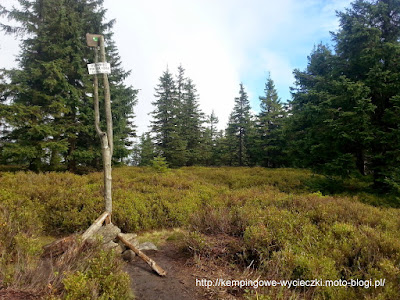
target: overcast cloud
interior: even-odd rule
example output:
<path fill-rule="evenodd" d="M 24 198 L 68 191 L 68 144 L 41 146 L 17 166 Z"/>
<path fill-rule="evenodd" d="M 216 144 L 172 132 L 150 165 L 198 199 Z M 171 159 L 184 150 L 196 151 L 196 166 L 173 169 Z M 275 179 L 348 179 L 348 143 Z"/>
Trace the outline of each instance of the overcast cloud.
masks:
<path fill-rule="evenodd" d="M 135 109 L 138 134 L 147 131 L 150 123 L 154 90 L 163 71 L 168 67 L 171 72 L 175 73 L 179 63 L 185 68 L 187 76 L 193 79 L 198 91 L 202 110 L 209 115 L 213 109 L 220 120 L 219 127 L 224 129 L 238 92 L 240 82 L 243 82 L 251 100 L 253 110 L 258 111 L 258 96 L 262 95 L 267 74 L 270 72 L 282 101 L 290 98 L 289 87 L 293 85 L 292 71 L 296 68 L 304 69 L 307 63 L 307 58 L 314 46 L 320 42 L 329 43 L 330 39 L 329 31 L 336 31 L 339 24 L 334 10 L 342 10 L 350 4 L 350 0 L 307 0 L 303 1 L 287 0 L 274 1 L 270 0 L 135 0 L 128 1 L 116 0 L 105 0 L 104 5 L 108 10 L 107 17 L 117 21 L 114 28 L 115 38 L 125 69 L 132 70 L 132 74 L 127 80 L 127 84 L 139 89 L 139 102 Z M 0 68 L 14 66 L 13 57 L 18 51 L 17 42 L 12 38 L 0 34 Z M 1 0 L 7 4 L 14 3 L 14 0 Z"/>

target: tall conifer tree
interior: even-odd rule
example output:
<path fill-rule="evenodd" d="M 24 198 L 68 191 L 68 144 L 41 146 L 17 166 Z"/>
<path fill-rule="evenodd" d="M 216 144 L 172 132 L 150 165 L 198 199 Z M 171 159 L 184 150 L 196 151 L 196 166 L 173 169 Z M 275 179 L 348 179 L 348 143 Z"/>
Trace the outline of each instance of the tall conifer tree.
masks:
<path fill-rule="evenodd" d="M 218 118 L 215 114 L 213 109 L 210 115 L 207 116 L 205 122 L 208 126 L 204 129 L 202 147 L 202 151 L 203 161 L 205 165 L 216 165 L 216 161 L 217 153 L 216 149 L 217 143 L 216 141 L 218 132 L 217 131 Z"/>
<path fill-rule="evenodd" d="M 363 161 L 366 166 L 373 174 L 375 186 L 380 188 L 395 187 L 400 191 L 400 140 L 399 116 L 400 110 L 400 70 L 399 66 L 400 48 L 400 0 L 385 0 L 375 1 L 357 0 L 352 5 L 351 9 L 339 13 L 340 29 L 334 36 L 336 44 L 335 48 L 338 59 L 341 63 L 337 70 L 346 75 L 348 80 L 364 86 L 368 89 L 368 95 L 374 108 L 372 113 L 368 114 L 370 118 L 373 142 L 371 142 L 369 150 L 358 152 L 358 161 Z"/>
<path fill-rule="evenodd" d="M 252 128 L 250 109 L 250 105 L 247 94 L 242 83 L 241 82 L 239 92 L 239 97 L 235 98 L 235 104 L 233 110 L 230 115 L 228 126 L 226 132 L 227 140 L 230 156 L 230 160 L 229 164 L 233 165 L 237 165 L 241 166 L 248 165 L 249 161 L 249 155 L 248 150 L 250 143 L 249 139 Z"/>
<path fill-rule="evenodd" d="M 202 156 L 204 132 L 202 125 L 204 117 L 199 107 L 197 91 L 195 85 L 191 79 L 185 76 L 183 67 L 179 65 L 177 77 L 175 81 L 173 76 L 168 70 L 160 77 L 160 81 L 156 89 L 156 101 L 153 102 L 155 109 L 152 113 L 154 120 L 152 121 L 153 127 L 153 132 L 156 133 L 156 141 L 160 154 L 165 157 L 170 166 L 177 167 L 187 165 L 201 164 L 204 160 Z"/>
<path fill-rule="evenodd" d="M 286 113 L 280 101 L 273 81 L 269 74 L 269 76 L 265 85 L 265 96 L 259 97 L 260 101 L 260 112 L 257 118 L 257 131 L 255 145 L 256 149 L 254 155 L 258 164 L 267 167 L 277 167 L 282 165 L 284 160 L 283 149 L 283 145 L 284 145 L 282 132 L 283 128 L 283 120 Z"/>
<path fill-rule="evenodd" d="M 362 173 L 364 169 L 364 161 L 357 162 L 359 151 L 366 151 L 371 140 L 370 115 L 374 108 L 368 96 L 368 89 L 362 82 L 353 82 L 345 76 L 336 73 L 336 58 L 326 46 L 319 45 L 313 52 L 309 58 L 309 63 L 306 71 L 302 72 L 296 70 L 295 75 L 297 88 L 294 89 L 291 114 L 288 125 L 289 133 L 288 140 L 290 145 L 289 149 L 292 154 L 292 159 L 296 166 L 310 167 L 318 171 L 331 175 L 349 176 L 358 170 Z"/>
<path fill-rule="evenodd" d="M 188 157 L 187 165 L 191 165 L 198 164 L 203 161 L 202 154 L 202 146 L 204 135 L 203 137 L 204 132 L 202 126 L 204 122 L 204 113 L 202 113 L 199 107 L 198 99 L 197 90 L 193 82 L 190 78 L 187 78 L 184 87 L 184 95 L 183 99 L 181 117 L 182 115 L 182 138 L 186 140 L 187 145 Z"/>
<path fill-rule="evenodd" d="M 180 122 L 178 117 L 180 114 L 179 110 L 180 106 L 177 100 L 177 91 L 175 82 L 171 73 L 167 69 L 159 79 L 159 83 L 155 90 L 156 91 L 155 96 L 156 100 L 152 103 L 155 107 L 155 109 L 152 113 L 153 118 L 152 125 L 152 131 L 156 134 L 155 139 L 158 150 L 160 155 L 164 156 L 169 164 L 174 167 L 184 166 L 187 160 L 186 141 L 181 137 Z"/>
<path fill-rule="evenodd" d="M 110 84 L 112 92 L 113 109 L 119 115 L 120 123 L 116 122 L 115 129 L 116 158 L 120 159 L 128 153 L 124 150 L 127 137 L 133 133 L 128 120 L 133 116 L 132 108 L 136 101 L 136 92 L 130 87 L 126 87 L 122 80 L 129 74 L 121 69 L 115 46 L 112 42 L 110 32 L 113 22 L 104 23 L 105 11 L 102 6 L 103 1 L 77 0 L 34 0 L 36 1 L 20 0 L 21 10 L 14 8 L 10 11 L 1 6 L 1 14 L 20 23 L 22 27 L 14 27 L 2 24 L 2 29 L 9 33 L 25 33 L 27 38 L 23 40 L 18 69 L 4 71 L 5 80 L 0 87 L 1 98 L 8 101 L 2 105 L 2 115 L 11 128 L 10 133 L 3 137 L 4 145 L 1 150 L 4 163 L 27 164 L 32 170 L 57 169 L 63 166 L 75 171 L 78 166 L 98 166 L 101 157 L 98 139 L 93 128 L 92 80 L 87 73 L 86 64 L 93 61 L 93 53 L 86 45 L 85 36 L 86 32 L 105 34 L 109 46 L 107 50 L 111 62 L 116 71 L 111 77 Z M 118 112 L 124 111 L 123 115 Z"/>

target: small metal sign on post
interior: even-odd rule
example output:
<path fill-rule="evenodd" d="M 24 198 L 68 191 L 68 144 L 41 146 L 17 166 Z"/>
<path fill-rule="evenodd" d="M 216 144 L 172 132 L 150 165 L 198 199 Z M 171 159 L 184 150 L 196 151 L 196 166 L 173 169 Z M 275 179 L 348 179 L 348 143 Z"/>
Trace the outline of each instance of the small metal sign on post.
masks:
<path fill-rule="evenodd" d="M 89 64 L 87 65 L 89 74 L 94 75 L 94 102 L 95 124 L 95 128 L 97 133 L 100 138 L 102 147 L 102 153 L 104 172 L 104 190 L 105 210 L 109 213 L 109 217 L 106 220 L 107 223 L 111 223 L 112 205 L 112 195 L 111 191 L 112 185 L 112 177 L 111 162 L 113 150 L 113 130 L 111 110 L 111 104 L 109 83 L 107 74 L 111 74 L 111 69 L 110 64 L 106 62 L 104 40 L 104 36 L 97 34 L 92 34 L 86 33 L 86 40 L 88 47 L 94 47 L 95 55 L 95 63 Z M 106 132 L 102 131 L 100 124 L 99 99 L 98 90 L 98 79 L 97 74 L 102 74 L 103 78 L 104 94 L 104 104 L 106 120 L 106 125 L 107 129 Z M 100 46 L 100 52 L 101 62 L 98 62 L 98 49 Z"/>
<path fill-rule="evenodd" d="M 103 36 L 99 34 L 93 34 L 87 33 L 86 36 L 86 41 L 88 46 L 91 47 L 98 47 L 99 45 L 100 36 L 101 37 Z"/>

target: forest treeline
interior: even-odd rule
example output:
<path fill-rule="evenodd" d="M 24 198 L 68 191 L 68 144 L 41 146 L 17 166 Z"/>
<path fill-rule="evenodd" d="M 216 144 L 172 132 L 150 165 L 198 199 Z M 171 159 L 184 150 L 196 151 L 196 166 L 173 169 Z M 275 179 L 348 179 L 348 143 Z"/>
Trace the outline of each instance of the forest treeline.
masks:
<path fill-rule="evenodd" d="M 136 102 L 136 89 L 124 85 L 123 81 L 130 74 L 121 68 L 121 62 L 112 39 L 112 22 L 105 23 L 102 1 L 76 0 L 54 1 L 32 1 L 20 0 L 23 10 L 1 8 L 1 14 L 20 22 L 20 28 L 3 25 L 3 29 L 11 33 L 27 32 L 29 38 L 23 40 L 18 69 L 2 71 L 0 90 L 0 117 L 2 130 L 0 159 L 2 164 L 24 165 L 33 170 L 51 170 L 66 169 L 74 171 L 80 167 L 99 167 L 101 160 L 99 143 L 93 128 L 92 85 L 85 64 L 93 60 L 93 52 L 85 45 L 85 32 L 104 33 L 108 42 L 107 55 L 113 67 L 111 86 L 115 146 L 114 163 L 125 161 L 129 158 L 139 165 L 151 165 L 155 157 L 161 157 L 172 167 L 197 165 L 218 166 L 248 166 L 309 168 L 331 176 L 370 176 L 375 187 L 382 191 L 399 191 L 400 175 L 400 1 L 396 0 L 355 0 L 348 9 L 338 13 L 339 29 L 332 34 L 332 46 L 319 44 L 312 50 L 305 70 L 294 70 L 295 84 L 291 89 L 292 99 L 286 104 L 280 100 L 271 77 L 266 78 L 265 93 L 259 97 L 260 109 L 257 115 L 252 114 L 248 97 L 244 85 L 240 83 L 226 130 L 217 130 L 218 117 L 213 113 L 206 115 L 199 108 L 199 97 L 195 84 L 180 65 L 175 75 L 169 70 L 164 71 L 155 90 L 153 117 L 150 131 L 142 135 L 138 144 L 130 150 L 130 137 L 134 136 L 133 107 Z"/>

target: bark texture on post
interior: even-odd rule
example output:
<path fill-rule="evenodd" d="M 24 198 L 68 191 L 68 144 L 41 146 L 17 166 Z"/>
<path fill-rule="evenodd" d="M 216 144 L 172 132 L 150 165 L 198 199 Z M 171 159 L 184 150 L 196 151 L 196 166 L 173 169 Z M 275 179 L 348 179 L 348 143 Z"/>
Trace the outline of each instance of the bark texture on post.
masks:
<path fill-rule="evenodd" d="M 101 142 L 104 176 L 104 189 L 105 211 L 109 213 L 108 222 L 111 222 L 112 204 L 112 174 L 111 163 L 113 148 L 113 135 L 112 124 L 111 105 L 109 85 L 107 74 L 103 74 L 104 94 L 104 102 L 107 128 L 107 132 L 102 132 L 100 125 L 99 100 L 98 91 L 98 79 L 97 75 L 94 75 L 94 100 L 95 122 L 95 128 Z M 105 62 L 104 38 L 100 36 L 100 52 L 102 61 Z M 98 63 L 98 50 L 96 46 L 95 51 L 95 63 Z"/>
<path fill-rule="evenodd" d="M 108 145 L 110 149 L 111 155 L 112 157 L 113 151 L 113 127 L 111 109 L 110 87 L 109 86 L 108 76 L 105 72 L 103 75 L 104 94 L 105 102 L 106 125 L 107 127 Z M 103 35 L 100 38 L 100 52 L 101 60 L 102 62 L 106 62 L 104 39 Z"/>

